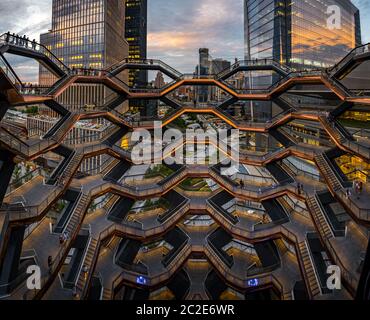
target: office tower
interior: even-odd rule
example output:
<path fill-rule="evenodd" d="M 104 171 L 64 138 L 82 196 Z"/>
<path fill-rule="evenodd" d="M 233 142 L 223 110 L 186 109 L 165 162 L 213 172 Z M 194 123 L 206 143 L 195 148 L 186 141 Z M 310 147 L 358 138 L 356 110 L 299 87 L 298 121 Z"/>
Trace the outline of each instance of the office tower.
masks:
<path fill-rule="evenodd" d="M 54 0 L 52 4 L 52 29 L 47 33 L 41 35 L 40 42 L 51 51 L 67 66 L 72 69 L 104 69 L 121 61 L 128 56 L 128 44 L 124 37 L 125 33 L 125 1 L 93 0 L 78 0 L 74 1 Z M 102 84 L 74 84 L 59 96 L 57 101 L 71 111 L 77 111 L 84 107 L 103 107 L 113 95 L 112 91 Z M 40 67 L 39 84 L 49 86 L 57 80 L 41 65 Z M 117 76 L 122 80 L 128 82 L 127 71 Z M 126 111 L 128 103 L 124 103 L 118 109 L 122 111 Z M 97 121 L 104 123 L 103 118 Z M 57 116 L 52 113 L 48 115 Z M 85 168 L 89 166 L 81 166 Z"/>
<path fill-rule="evenodd" d="M 325 67 L 332 66 L 352 49 L 361 44 L 360 16 L 359 11 L 349 0 L 345 0 L 279 1 L 275 0 L 268 3 L 260 0 L 245 0 L 245 55 L 247 60 L 254 59 L 272 59 L 297 69 Z M 340 10 L 340 25 L 332 25 L 330 18 L 335 12 L 330 10 L 333 5 L 337 6 Z"/>
<path fill-rule="evenodd" d="M 125 37 L 128 42 L 129 46 L 129 58 L 137 60 L 140 59 L 147 59 L 147 0 L 126 0 L 126 16 Z M 132 87 L 136 86 L 137 87 L 146 86 L 148 82 L 148 75 L 147 71 L 139 70 L 131 70 L 129 74 L 129 85 Z"/>
<path fill-rule="evenodd" d="M 118 63 L 128 56 L 128 45 L 124 37 L 125 33 L 125 1 L 93 0 L 79 0 L 73 1 L 53 0 L 52 9 L 52 29 L 47 33 L 40 36 L 40 42 L 44 45 L 58 57 L 64 64 L 72 69 L 103 69 L 111 65 Z M 103 104 L 109 93 L 103 86 L 79 85 L 75 85 L 70 91 L 63 94 L 60 98 L 60 102 L 65 106 L 71 110 L 75 110 L 86 104 Z M 40 69 L 39 81 L 40 85 L 49 85 L 56 81 L 46 69 L 41 66 Z M 125 79 L 125 75 L 121 75 L 121 79 Z"/>
<path fill-rule="evenodd" d="M 196 69 L 196 75 L 200 77 L 204 77 L 210 74 L 210 60 L 209 49 L 207 48 L 200 48 L 199 51 L 199 63 Z M 209 88 L 204 86 L 197 88 L 198 102 L 201 103 L 206 103 L 208 100 L 209 92 Z"/>
<path fill-rule="evenodd" d="M 341 59 L 352 49 L 361 44 L 360 16 L 359 11 L 349 0 L 321 0 L 305 1 L 301 0 L 295 1 L 288 0 L 280 1 L 245 0 L 245 60 L 266 59 L 271 59 L 298 70 L 324 68 L 330 67 Z M 259 71 L 246 74 L 246 87 L 254 90 L 265 89 L 278 81 L 281 77 L 274 71 Z M 281 110 L 269 102 L 254 101 L 249 103 L 248 110 L 255 121 L 268 121 Z M 331 18 L 335 12 L 332 6 L 340 10 L 339 25 L 333 25 Z M 304 96 L 296 101 L 302 103 L 308 100 Z"/>

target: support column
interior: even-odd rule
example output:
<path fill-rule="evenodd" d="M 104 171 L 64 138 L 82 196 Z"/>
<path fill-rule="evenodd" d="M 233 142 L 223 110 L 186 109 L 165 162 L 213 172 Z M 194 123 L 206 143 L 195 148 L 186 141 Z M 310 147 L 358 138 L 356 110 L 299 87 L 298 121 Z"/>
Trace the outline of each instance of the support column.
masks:
<path fill-rule="evenodd" d="M 0 207 L 2 204 L 7 190 L 15 167 L 14 156 L 14 154 L 13 154 L 8 151 L 0 149 L 0 182 L 1 180 L 0 187 Z"/>
<path fill-rule="evenodd" d="M 19 268 L 20 260 L 22 249 L 25 230 L 26 226 L 12 228 L 5 255 L 2 265 L 0 267 L 0 295 L 4 295 L 10 293 L 12 289 L 12 285 L 10 285 L 17 277 L 19 272 Z"/>
<path fill-rule="evenodd" d="M 2 120 L 5 115 L 7 111 L 10 107 L 11 106 L 9 102 L 1 96 L 0 97 L 0 121 Z"/>
<path fill-rule="evenodd" d="M 363 262 L 362 273 L 360 279 L 356 297 L 356 300 L 365 301 L 370 301 L 370 241 L 369 239 L 368 246 L 368 247 L 364 263 Z"/>

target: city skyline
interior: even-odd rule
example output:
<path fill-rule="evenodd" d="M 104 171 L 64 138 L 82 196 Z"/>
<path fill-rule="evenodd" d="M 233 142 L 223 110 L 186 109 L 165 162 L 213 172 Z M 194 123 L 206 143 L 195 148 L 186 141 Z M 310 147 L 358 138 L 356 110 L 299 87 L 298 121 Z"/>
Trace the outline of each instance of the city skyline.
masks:
<path fill-rule="evenodd" d="M 243 23 L 244 19 L 243 8 L 243 0 L 236 0 L 232 2 L 223 0 L 204 0 L 200 1 L 190 0 L 185 3 L 178 0 L 169 1 L 165 0 L 148 0 L 148 57 L 160 59 L 171 65 L 182 72 L 192 72 L 198 61 L 198 49 L 202 47 L 210 48 L 210 53 L 213 58 L 223 58 L 231 61 L 235 58 L 244 58 L 244 40 Z M 29 0 L 5 0 L 0 3 L 0 12 L 12 14 L 17 8 L 24 7 L 24 12 L 18 12 L 14 19 L 0 22 L 0 27 L 3 32 L 9 31 L 27 35 L 31 38 L 39 39 L 39 34 L 48 31 L 51 26 L 51 0 L 41 0 L 36 3 Z M 370 11 L 370 4 L 363 0 L 351 1 L 360 9 L 362 26 L 363 42 L 370 42 L 370 27 L 367 22 Z M 18 57 L 16 70 L 23 75 L 25 81 L 32 81 L 37 76 L 38 68 L 37 64 L 31 65 Z"/>

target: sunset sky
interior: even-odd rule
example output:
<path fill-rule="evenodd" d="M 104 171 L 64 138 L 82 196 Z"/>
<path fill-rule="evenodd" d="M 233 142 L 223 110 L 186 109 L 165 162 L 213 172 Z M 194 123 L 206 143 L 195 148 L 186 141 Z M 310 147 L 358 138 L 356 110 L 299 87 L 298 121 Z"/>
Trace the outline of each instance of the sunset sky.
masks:
<path fill-rule="evenodd" d="M 197 63 L 198 47 L 209 47 L 212 57 L 217 58 L 221 57 L 232 61 L 235 57 L 242 58 L 244 49 L 243 18 L 243 0 L 148 0 L 148 57 L 161 59 L 182 72 L 192 72 Z M 0 31 L 9 31 L 21 34 L 27 34 L 31 39 L 38 38 L 40 33 L 46 32 L 51 27 L 51 0 L 0 0 L 0 8 L 1 16 L 10 18 L 0 20 Z M 361 10 L 363 42 L 370 41 L 370 0 L 354 0 L 353 3 L 357 5 Z M 19 61 L 17 68 L 27 77 L 32 78 L 37 72 L 37 66 L 30 66 Z"/>

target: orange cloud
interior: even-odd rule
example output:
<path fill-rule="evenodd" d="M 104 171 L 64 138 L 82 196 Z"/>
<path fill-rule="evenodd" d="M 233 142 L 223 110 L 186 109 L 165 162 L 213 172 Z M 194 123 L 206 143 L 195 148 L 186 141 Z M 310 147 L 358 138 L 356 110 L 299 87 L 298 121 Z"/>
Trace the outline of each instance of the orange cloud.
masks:
<path fill-rule="evenodd" d="M 188 48 L 196 45 L 199 40 L 195 34 L 187 32 L 181 32 L 161 31 L 163 32 L 151 33 L 148 34 L 148 44 L 149 48 L 154 50 L 167 49 L 175 49 Z"/>

